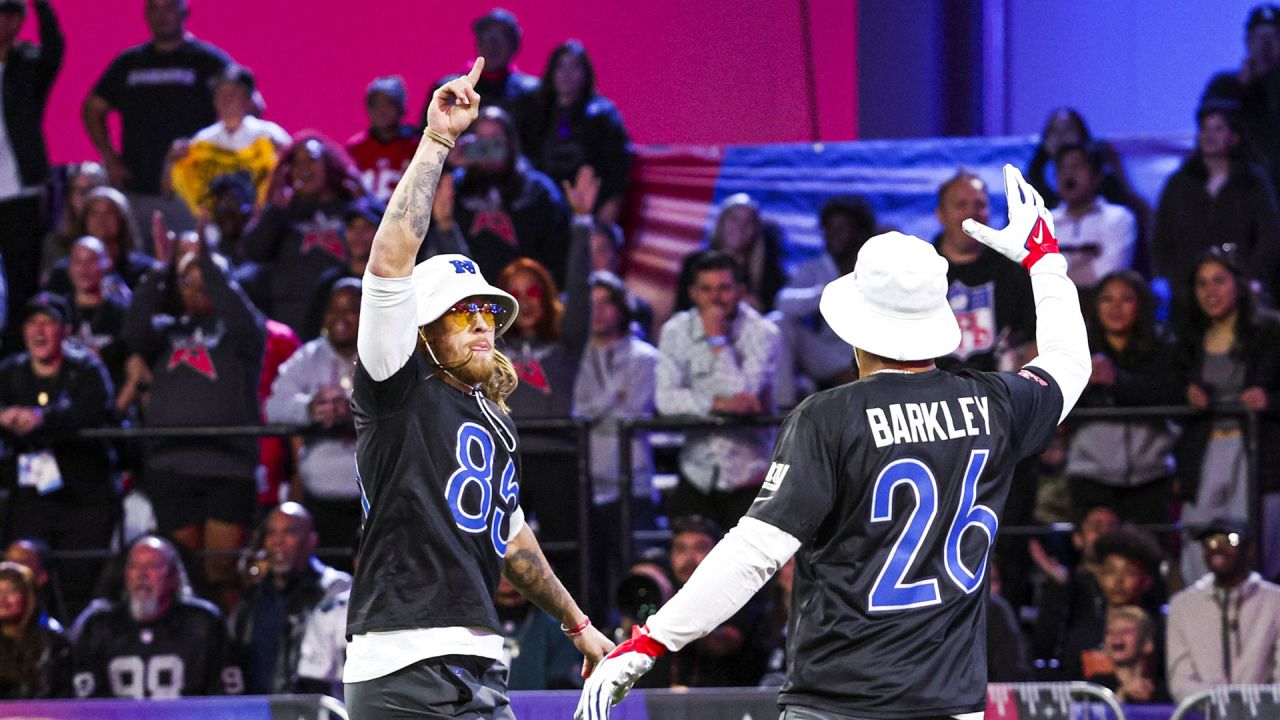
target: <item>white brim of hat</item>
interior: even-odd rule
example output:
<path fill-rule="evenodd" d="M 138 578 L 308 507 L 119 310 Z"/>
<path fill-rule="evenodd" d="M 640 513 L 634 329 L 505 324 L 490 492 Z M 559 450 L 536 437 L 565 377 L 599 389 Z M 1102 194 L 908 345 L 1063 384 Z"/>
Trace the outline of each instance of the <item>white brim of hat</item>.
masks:
<path fill-rule="evenodd" d="M 824 290 L 820 302 L 822 316 L 837 335 L 853 347 L 896 361 L 911 361 L 930 360 L 952 354 L 960 344 L 961 334 L 955 315 L 945 297 L 932 309 L 924 313 L 890 313 L 869 303 L 856 283 L 855 273 L 850 273 L 829 283 Z"/>

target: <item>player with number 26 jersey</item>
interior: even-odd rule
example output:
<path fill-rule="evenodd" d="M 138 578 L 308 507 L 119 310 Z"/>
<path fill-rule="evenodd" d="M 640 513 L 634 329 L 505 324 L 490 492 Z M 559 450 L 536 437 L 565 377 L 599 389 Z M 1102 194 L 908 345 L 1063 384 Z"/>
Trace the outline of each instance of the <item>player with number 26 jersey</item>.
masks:
<path fill-rule="evenodd" d="M 987 559 L 1018 461 L 1043 449 L 1086 385 L 1091 367 L 1077 293 L 1053 237 L 1052 219 L 1039 197 L 1011 165 L 1003 169 L 1011 223 L 999 232 L 967 220 L 964 231 L 1029 269 L 1035 299 L 1039 355 L 1017 373 L 945 372 L 934 364 L 960 344 L 960 327 L 947 299 L 946 262 L 925 241 L 891 231 L 867 240 L 852 272 L 827 284 L 819 306 L 825 320 L 853 349 L 859 380 L 806 398 L 784 422 L 762 488 L 745 517 L 705 559 L 682 590 L 604 660 L 584 685 L 577 720 L 602 720 L 657 658 L 702 636 L 749 599 L 784 562 L 795 556 L 794 588 L 787 635 L 788 674 L 779 698 L 782 720 L 979 720 L 985 708 Z"/>

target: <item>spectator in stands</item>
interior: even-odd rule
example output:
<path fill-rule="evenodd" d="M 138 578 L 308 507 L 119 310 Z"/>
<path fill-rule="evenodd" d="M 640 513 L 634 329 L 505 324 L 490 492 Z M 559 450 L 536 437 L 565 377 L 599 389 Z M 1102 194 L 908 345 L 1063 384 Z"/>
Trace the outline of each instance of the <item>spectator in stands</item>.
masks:
<path fill-rule="evenodd" d="M 1202 107 L 1197 115 L 1198 131 L 1196 149 L 1167 180 L 1158 203 L 1151 245 L 1156 272 L 1171 282 L 1175 298 L 1184 301 L 1194 290 L 1187 281 L 1198 258 L 1211 247 L 1220 247 L 1238 256 L 1240 266 L 1270 294 L 1274 294 L 1277 264 L 1280 259 L 1280 216 L 1274 187 L 1262 169 L 1248 161 L 1241 140 L 1238 114 L 1230 107 L 1218 104 Z"/>
<path fill-rule="evenodd" d="M 228 277 L 225 260 L 215 256 L 198 237 L 171 248 L 161 239 L 157 247 L 165 268 L 150 273 L 138 287 L 124 326 L 125 341 L 150 364 L 152 380 L 145 424 L 152 427 L 252 425 L 259 424 L 258 389 L 266 343 L 264 320 L 235 282 Z M 256 497 L 255 477 L 259 461 L 258 443 L 252 438 L 161 439 L 148 443 L 145 453 L 146 489 L 155 508 L 158 529 L 193 551 L 242 548 L 253 520 Z M 228 608 L 234 599 L 236 580 L 234 557 L 213 553 L 204 559 L 205 575 Z"/>
<path fill-rule="evenodd" d="M 752 600 L 715 630 L 670 656 L 670 686 L 675 687 L 713 687 L 756 686 L 763 674 L 767 658 L 765 630 L 766 622 L 756 601 Z M 671 523 L 672 539 L 670 560 L 672 575 L 677 590 L 684 585 L 722 536 L 719 526 L 712 520 L 697 516 L 674 518 Z"/>
<path fill-rule="evenodd" d="M 771 311 L 778 292 L 788 281 L 781 260 L 783 240 L 781 227 L 775 222 L 762 218 L 758 202 L 745 193 L 738 193 L 727 198 L 718 206 L 712 231 L 706 241 L 706 247 L 711 250 L 723 252 L 732 257 L 742 269 L 746 294 L 744 299 L 753 308 L 762 314 Z M 694 304 L 691 294 L 693 281 L 692 272 L 698 253 L 687 255 L 682 264 L 677 289 L 677 310 L 686 310 Z"/>
<path fill-rule="evenodd" d="M 46 276 L 56 262 L 68 256 L 73 243 L 82 236 L 79 231 L 91 191 L 108 184 L 106 170 L 96 162 L 69 163 L 66 172 L 66 182 L 57 225 L 45 238 L 42 247 L 39 273 L 42 278 Z"/>
<path fill-rule="evenodd" d="M 406 91 L 403 78 L 397 75 L 376 77 L 368 86 L 365 98 L 365 107 L 370 127 L 348 140 L 345 149 L 352 158 L 363 182 L 366 192 L 385 205 L 417 149 L 420 133 L 404 120 L 406 105 Z"/>
<path fill-rule="evenodd" d="M 115 276 L 107 276 L 110 260 L 103 242 L 92 236 L 84 236 L 73 245 L 69 259 L 69 274 L 74 291 L 64 298 L 70 311 L 68 322 L 71 327 L 71 339 L 96 356 L 108 370 L 114 388 L 120 388 L 126 380 L 126 361 L 130 352 L 121 337 L 124 319 L 131 296 L 129 289 Z"/>
<path fill-rule="evenodd" d="M 350 159 L 343 150 L 318 134 L 306 133 L 297 136 L 293 145 L 283 150 L 269 189 L 269 204 L 243 238 L 244 251 L 250 260 L 263 264 L 268 273 L 271 299 L 263 313 L 298 330 L 304 326 L 306 315 L 316 284 L 325 272 L 343 265 L 347 258 L 342 238 L 344 229 L 343 215 L 350 202 L 364 195 L 364 191 Z"/>
<path fill-rule="evenodd" d="M 4 68 L 0 100 L 3 112 L 0 116 L 0 228 L 0 254 L 4 259 L 4 277 L 9 303 L 7 314 L 0 318 L 11 328 L 17 325 L 19 309 L 38 289 L 40 243 L 45 233 L 43 191 L 51 173 L 43 128 L 43 120 L 51 89 L 61 66 L 65 44 L 58 21 L 49 0 L 32 0 L 39 24 L 39 46 L 17 40 L 27 13 L 28 0 L 4 0 L 0 5 L 0 67 Z"/>
<path fill-rule="evenodd" d="M 155 266 L 155 259 L 138 251 L 140 235 L 132 215 L 128 199 L 119 191 L 110 187 L 100 187 L 91 191 L 78 227 L 80 232 L 79 237 L 87 235 L 98 238 L 106 248 L 110 263 L 108 271 L 118 277 L 120 282 L 129 289 L 135 287 L 145 273 Z M 55 263 L 43 284 L 43 289 L 61 295 L 66 295 L 74 289 L 69 276 L 69 256 Z"/>
<path fill-rule="evenodd" d="M 1132 268 L 1137 240 L 1137 222 L 1132 212 L 1126 207 L 1108 202 L 1099 193 L 1105 176 L 1103 150 L 1097 145 L 1069 144 L 1062 147 L 1055 158 L 1057 186 L 1063 200 L 1053 212 L 1055 231 L 1061 251 L 1068 261 L 1069 275 L 1079 289 L 1086 292 L 1092 289 L 1105 274 Z"/>
<path fill-rule="evenodd" d="M 454 220 L 460 228 L 474 259 L 484 272 L 497 272 L 519 257 L 530 257 L 548 268 L 559 286 L 565 286 L 568 257 L 570 211 L 560 191 L 551 179 L 533 167 L 521 151 L 517 129 L 510 115 L 497 106 L 485 105 L 468 132 L 458 139 L 456 148 L 450 154 L 450 161 L 461 168 L 455 175 L 455 193 Z"/>
<path fill-rule="evenodd" d="M 161 198 L 161 179 L 165 157 L 175 139 L 188 137 L 216 120 L 210 83 L 232 60 L 221 50 L 192 36 L 184 27 L 189 11 L 187 0 L 146 0 L 146 20 L 152 36 L 148 42 L 125 50 L 114 59 L 90 91 L 82 106 L 83 121 L 90 140 L 99 152 L 112 185 L 129 193 L 136 220 L 141 225 L 159 208 L 169 224 L 179 230 L 191 229 L 194 220 L 180 201 Z M 107 120 L 112 111 L 118 112 L 123 130 L 121 151 L 114 148 Z"/>
<path fill-rule="evenodd" d="M 986 638 L 988 648 L 987 659 L 988 682 L 1025 682 L 1033 679 L 1032 667 L 1028 654 L 1027 641 L 1019 625 L 1017 613 L 1002 593 L 1003 585 L 1001 573 L 997 564 L 993 562 L 988 565 L 990 576 L 990 591 L 987 597 L 986 610 L 987 617 Z"/>
<path fill-rule="evenodd" d="M 1224 101 L 1240 108 L 1240 131 L 1255 160 L 1263 165 L 1269 176 L 1272 187 L 1280 185 L 1280 118 L 1280 7 L 1266 2 L 1251 9 L 1245 23 L 1245 56 L 1239 68 L 1218 73 L 1211 78 L 1202 95 L 1200 108 Z"/>
<path fill-rule="evenodd" d="M 1275 394 L 1280 388 L 1280 325 L 1268 316 L 1255 312 L 1254 301 L 1235 258 L 1217 249 L 1211 249 L 1196 262 L 1187 285 L 1194 287 L 1194 300 L 1188 303 L 1176 357 L 1179 380 L 1185 384 L 1187 402 L 1198 409 L 1211 411 L 1219 405 L 1240 403 L 1258 414 L 1258 489 L 1273 503 L 1280 485 L 1280 424 L 1269 411 L 1275 408 Z M 1186 527 L 1217 517 L 1247 518 L 1251 501 L 1242 422 L 1239 417 L 1206 414 L 1187 419 L 1177 450 L 1178 496 L 1185 501 L 1180 518 Z M 1205 573 L 1197 547 L 1187 542 L 1182 557 L 1183 578 L 1192 579 Z"/>
<path fill-rule="evenodd" d="M 1202 525 L 1196 535 L 1208 573 L 1173 596 L 1169 602 L 1167 666 L 1170 692 L 1178 702 L 1197 692 L 1226 683 L 1250 683 L 1267 684 L 1280 682 L 1280 588 L 1251 570 L 1256 540 L 1247 522 L 1231 518 L 1217 518 Z"/>
<path fill-rule="evenodd" d="M 835 335 L 818 311 L 820 297 L 827 283 L 852 271 L 859 249 L 876 232 L 877 224 L 874 210 L 863 196 L 834 197 L 823 204 L 819 215 L 825 252 L 799 266 L 786 286 L 778 292 L 775 305 L 781 316 L 776 322 L 783 334 L 783 350 L 779 375 L 779 385 L 789 381 L 795 384 L 795 391 L 785 392 L 780 388 L 780 404 L 792 405 L 810 392 L 850 382 L 856 379 L 848 344 Z"/>
<path fill-rule="evenodd" d="M 256 191 L 265 191 L 279 151 L 291 142 L 289 134 L 275 122 L 260 119 L 262 100 L 257 88 L 255 76 L 249 68 L 232 63 L 212 79 L 213 103 L 218 121 L 199 130 L 189 138 L 183 137 L 174 141 L 167 156 L 161 185 L 166 194 L 177 192 L 187 204 L 188 208 L 199 217 L 210 212 L 213 200 L 210 175 L 243 172 L 249 173 Z"/>
<path fill-rule="evenodd" d="M 299 650 L 297 665 L 296 692 L 325 694 L 340 699 L 344 697 L 343 671 L 346 657 L 347 641 L 346 631 L 347 609 L 350 599 L 350 590 L 346 589 L 328 597 L 319 603 L 307 619 Z M 358 558 L 353 558 L 353 565 L 358 563 Z"/>
<path fill-rule="evenodd" d="M 15 562 L 0 562 L 0 700 L 71 698 L 72 659 L 71 644 L 60 627 L 40 612 L 34 575 L 29 569 Z"/>
<path fill-rule="evenodd" d="M 360 492 L 356 480 L 354 423 L 351 415 L 350 396 L 355 365 L 361 293 L 361 281 L 355 278 L 344 278 L 333 286 L 325 314 L 322 335 L 304 345 L 282 365 L 266 404 L 266 415 L 269 422 L 312 426 L 328 432 L 295 441 L 295 472 L 289 488 L 289 499 L 304 502 L 313 520 L 322 546 L 348 546 L 359 530 L 361 517 Z"/>
<path fill-rule="evenodd" d="M 782 344 L 779 330 L 746 302 L 745 276 L 740 265 L 726 253 L 711 251 L 701 256 L 693 266 L 691 294 L 696 307 L 673 316 L 661 329 L 655 403 L 660 414 L 705 417 L 712 415 L 743 416 L 768 415 L 774 411 L 772 387 Z M 680 455 L 680 482 L 669 504 L 673 515 L 700 514 L 724 526 L 733 526 L 754 500 L 768 468 L 772 431 L 755 427 L 689 431 Z"/>
<path fill-rule="evenodd" d="M 530 111 L 520 124 L 522 146 L 533 165 L 557 182 L 571 182 L 580 168 L 590 165 L 599 175 L 602 182 L 594 213 L 608 222 L 617 222 L 626 190 L 630 166 L 629 140 L 619 112 L 611 101 L 596 92 L 595 70 L 582 43 L 577 40 L 570 40 L 554 47 L 543 72 L 540 88 L 529 103 Z"/>
<path fill-rule="evenodd" d="M 241 654 L 246 690 L 250 695 L 297 692 L 297 666 L 307 619 L 315 608 L 326 599 L 350 587 L 351 576 L 326 565 L 313 555 L 319 541 L 309 511 L 297 502 L 285 502 L 270 512 L 263 526 L 263 540 L 268 566 L 266 574 L 246 592 L 231 618 L 232 636 Z"/>
<path fill-rule="evenodd" d="M 575 383 L 591 326 L 591 297 L 588 285 L 590 210 L 599 183 L 585 176 L 572 195 L 576 215 L 573 223 L 567 286 L 563 301 L 550 271 L 533 258 L 519 258 L 502 270 L 495 285 L 513 296 L 519 304 L 519 312 L 501 347 L 514 367 L 520 383 L 507 399 L 513 415 L 525 419 L 564 419 L 572 416 Z M 521 488 L 521 506 L 535 523 L 542 542 L 576 538 L 579 518 L 562 510 L 578 493 L 577 442 L 569 433 L 535 435 L 526 429 L 522 436 L 522 471 L 525 477 L 546 479 L 542 482 L 525 483 Z M 575 580 L 569 569 L 561 569 L 561 576 L 570 587 Z"/>
<path fill-rule="evenodd" d="M 1154 539 L 1144 532 L 1130 526 L 1123 526 L 1098 538 L 1094 549 L 1100 565 L 1097 578 L 1104 603 L 1096 608 L 1097 612 L 1077 618 L 1077 622 L 1067 628 L 1066 651 L 1063 661 L 1069 679 L 1088 679 L 1093 676 L 1110 672 L 1111 668 L 1104 649 L 1107 610 L 1116 607 L 1141 604 L 1150 612 L 1158 615 L 1163 588 L 1158 582 L 1162 554 Z M 1163 647 L 1163 639 L 1157 638 L 1156 647 Z"/>
<path fill-rule="evenodd" d="M 1041 596 L 1032 641 L 1032 651 L 1038 678 L 1044 680 L 1058 680 L 1068 678 L 1069 635 L 1073 627 L 1101 624 L 1105 600 L 1099 582 L 1102 567 L 1096 549 L 1098 539 L 1116 530 L 1120 522 L 1115 512 L 1106 506 L 1096 506 L 1086 510 L 1076 518 L 1071 541 L 1080 559 L 1074 569 L 1056 565 L 1045 569 L 1050 580 Z"/>
<path fill-rule="evenodd" d="M 106 547 L 120 512 L 111 475 L 111 454 L 101 442 L 67 437 L 68 431 L 105 426 L 111 421 L 112 386 L 103 365 L 89 353 L 64 344 L 69 332 L 69 311 L 63 298 L 40 292 L 25 305 L 22 329 L 25 351 L 0 362 L 0 432 L 9 452 L 4 471 L 16 488 L 8 503 L 9 520 L 4 524 L 9 537 L 36 537 L 58 550 L 86 550 Z M 93 559 L 64 562 L 65 593 L 72 613 L 86 605 L 101 564 Z"/>
<path fill-rule="evenodd" d="M 1111 672 L 1092 676 L 1089 681 L 1102 685 L 1115 692 L 1121 703 L 1170 703 L 1171 699 L 1163 677 L 1157 652 L 1155 626 L 1149 614 L 1137 605 L 1123 605 L 1108 609 L 1104 645 L 1104 650 L 1112 668 Z"/>
<path fill-rule="evenodd" d="M 561 630 L 559 622 L 531 603 L 504 577 L 500 576 L 495 595 L 496 610 L 504 637 L 503 662 L 507 667 L 509 675 L 507 684 L 508 690 L 559 690 L 580 688 L 581 656 Z"/>
<path fill-rule="evenodd" d="M 1028 276 L 997 253 L 968 236 L 961 227 L 964 220 L 972 219 L 985 224 L 989 218 L 989 197 L 985 181 L 967 170 L 960 170 L 939 187 L 935 213 L 943 229 L 933 240 L 939 254 L 948 261 L 949 301 L 957 316 L 962 333 L 961 345 L 945 364 L 949 369 L 962 367 L 986 371 L 1019 367 L 1030 358 L 1027 348 L 1034 339 L 1034 305 Z"/>
<path fill-rule="evenodd" d="M 596 218 L 590 238 L 591 258 L 591 272 L 607 271 L 620 278 L 623 276 L 623 249 L 626 241 L 622 228 L 615 223 Z M 642 340 L 649 341 L 653 336 L 654 315 L 652 306 L 648 302 L 632 294 L 631 299 L 633 305 L 630 332 Z"/>
<path fill-rule="evenodd" d="M 591 434 L 591 474 L 596 506 L 604 506 L 620 501 L 617 420 L 651 416 L 654 408 L 655 376 L 658 359 L 658 349 L 629 333 L 634 307 L 630 294 L 617 276 L 607 271 L 597 271 L 590 274 L 591 310 L 590 339 L 582 358 L 574 389 L 573 415 L 593 423 Z M 633 441 L 632 460 L 632 503 L 633 517 L 640 504 L 640 517 L 647 516 L 644 505 L 651 503 L 652 460 L 647 442 L 640 436 Z"/>
<path fill-rule="evenodd" d="M 239 668 L 230 662 L 228 632 L 216 607 L 192 595 L 177 549 L 167 540 L 155 535 L 142 535 L 125 550 L 124 593 L 121 601 L 95 600 L 76 621 L 74 630 L 74 691 L 78 698 L 107 697 L 138 699 L 162 699 L 206 695 L 241 694 L 244 681 Z"/>
<path fill-rule="evenodd" d="M 61 629 L 61 625 L 58 618 L 73 619 L 66 612 L 59 584 L 49 569 L 51 549 L 47 543 L 37 538 L 19 538 L 9 543 L 2 560 L 19 564 L 31 571 L 36 595 L 37 611 L 42 617 L 42 622 L 46 622 L 52 626 Z"/>
<path fill-rule="evenodd" d="M 1026 175 L 1027 179 L 1042 196 L 1049 207 L 1056 207 L 1062 199 L 1055 188 L 1051 186 L 1049 168 L 1063 147 L 1073 144 L 1081 144 L 1097 148 L 1103 160 L 1102 174 L 1097 193 L 1107 202 L 1128 208 L 1134 214 L 1138 228 L 1137 237 L 1144 238 L 1150 208 L 1140 194 L 1132 187 L 1119 154 L 1110 143 L 1093 137 L 1084 119 L 1077 110 L 1068 106 L 1053 109 L 1048 116 Z M 1140 271 L 1145 270 L 1145 262 L 1140 245 L 1135 260 Z"/>
<path fill-rule="evenodd" d="M 1077 407 L 1133 407 L 1181 404 L 1184 395 L 1174 372 L 1173 343 L 1160 330 L 1155 319 L 1154 298 L 1141 276 L 1129 269 L 1105 275 L 1098 284 L 1087 313 L 1094 371 Z M 1127 521 L 1143 524 L 1168 522 L 1174 466 L 1172 451 L 1177 437 L 1166 418 L 1126 420 L 1086 420 L 1073 423 L 1066 470 L 1070 480 L 1070 497 L 1074 513 L 1080 514 L 1090 507 L 1106 505 Z"/>
<path fill-rule="evenodd" d="M 514 57 L 520 50 L 522 31 L 514 14 L 502 8 L 495 8 L 472 22 L 472 29 L 475 39 L 475 55 L 485 57 L 484 72 L 474 86 L 486 107 L 498 107 L 518 118 L 525 112 L 528 104 L 539 88 L 538 78 L 519 71 L 513 64 Z M 454 73 L 436 82 L 436 88 L 458 76 Z M 428 105 L 424 105 L 420 125 L 425 127 Z"/>

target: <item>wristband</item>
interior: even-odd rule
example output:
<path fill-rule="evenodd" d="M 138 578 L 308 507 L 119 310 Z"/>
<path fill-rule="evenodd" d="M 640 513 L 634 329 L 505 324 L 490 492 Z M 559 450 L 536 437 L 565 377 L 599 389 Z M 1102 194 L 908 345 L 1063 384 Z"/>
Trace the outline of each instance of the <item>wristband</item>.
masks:
<path fill-rule="evenodd" d="M 450 139 L 443 135 L 428 128 L 424 131 L 424 135 L 428 138 L 437 142 L 451 149 L 455 148 L 455 141 Z"/>
<path fill-rule="evenodd" d="M 592 625 L 590 618 L 584 616 L 584 620 L 573 628 L 567 628 L 565 625 L 561 624 L 560 628 L 565 635 L 572 638 L 579 635 Z"/>

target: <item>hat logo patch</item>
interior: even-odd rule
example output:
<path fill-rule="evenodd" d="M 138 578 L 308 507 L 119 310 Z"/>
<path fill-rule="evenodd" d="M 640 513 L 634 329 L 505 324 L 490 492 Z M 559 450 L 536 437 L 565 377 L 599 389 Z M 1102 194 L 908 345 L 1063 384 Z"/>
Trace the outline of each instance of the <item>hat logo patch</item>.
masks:
<path fill-rule="evenodd" d="M 456 274 L 476 274 L 476 269 L 473 262 L 464 260 L 452 260 L 448 262 L 453 265 Z"/>

